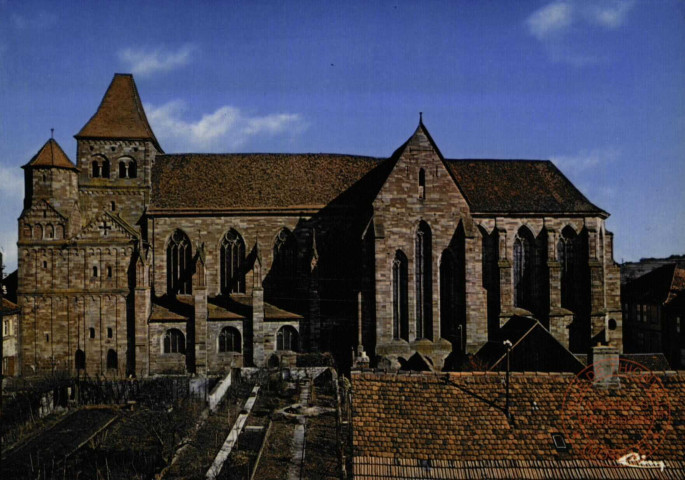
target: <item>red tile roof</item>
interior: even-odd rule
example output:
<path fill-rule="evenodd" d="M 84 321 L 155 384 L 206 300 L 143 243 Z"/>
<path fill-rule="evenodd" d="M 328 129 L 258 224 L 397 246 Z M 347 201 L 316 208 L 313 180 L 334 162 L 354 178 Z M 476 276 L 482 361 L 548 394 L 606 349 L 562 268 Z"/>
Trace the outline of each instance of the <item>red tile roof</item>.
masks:
<path fill-rule="evenodd" d="M 351 187 L 379 164 L 380 160 L 375 158 L 346 155 L 324 154 L 179 154 L 157 156 L 152 170 L 152 197 L 150 210 L 171 209 L 206 209 L 312 207 L 319 208 L 328 204 Z"/>
<path fill-rule="evenodd" d="M 241 320 L 252 317 L 252 297 L 248 295 L 232 295 L 228 297 L 213 297 L 208 299 L 208 320 Z M 166 296 L 156 298 L 153 302 L 150 319 L 154 321 L 182 321 L 191 318 L 194 314 L 194 298 L 189 295 L 180 295 L 173 298 Z M 301 315 L 284 310 L 265 302 L 264 307 L 264 319 L 269 320 L 278 320 L 285 321 L 303 319 Z"/>
<path fill-rule="evenodd" d="M 55 140 L 51 138 L 41 148 L 23 168 L 59 168 L 77 170 L 76 166 L 72 163 L 60 146 Z"/>
<path fill-rule="evenodd" d="M 147 119 L 132 74 L 116 74 L 115 75 L 96 112 L 76 136 L 76 138 L 138 139 L 151 140 L 161 152 L 161 149 Z"/>
<path fill-rule="evenodd" d="M 446 163 L 470 206 L 473 213 L 501 214 L 516 213 L 577 213 L 608 216 L 608 214 L 593 204 L 549 161 L 519 160 L 447 160 Z"/>
<path fill-rule="evenodd" d="M 565 402 L 567 391 L 575 375 L 562 373 L 512 373 L 510 387 L 511 423 L 505 415 L 505 373 L 466 372 L 449 374 L 396 374 L 365 372 L 352 372 L 353 445 L 355 458 L 381 458 L 417 461 L 471 462 L 472 467 L 485 466 L 489 462 L 554 462 L 558 467 L 562 462 L 586 461 L 585 447 L 594 440 L 617 449 L 630 448 L 653 427 L 650 407 L 643 382 L 647 375 L 641 374 L 622 377 L 620 390 L 594 388 L 586 381 L 588 387 L 581 390 L 589 402 Z M 670 417 L 658 425 L 666 434 L 650 459 L 681 463 L 680 475 L 685 473 L 683 451 L 685 432 L 685 372 L 656 372 L 670 407 Z M 607 419 L 606 424 L 593 426 L 591 440 L 583 433 L 593 409 L 587 405 L 614 405 L 615 398 L 620 398 L 620 408 L 602 417 Z M 562 433 L 570 447 L 568 451 L 557 451 L 552 440 L 552 433 Z M 619 426 L 609 420 L 626 421 Z M 506 478 L 521 476 L 510 474 Z"/>
<path fill-rule="evenodd" d="M 20 310 L 18 306 L 14 303 L 10 301 L 3 297 L 2 302 L 2 311 L 4 315 L 13 315 L 19 313 Z"/>

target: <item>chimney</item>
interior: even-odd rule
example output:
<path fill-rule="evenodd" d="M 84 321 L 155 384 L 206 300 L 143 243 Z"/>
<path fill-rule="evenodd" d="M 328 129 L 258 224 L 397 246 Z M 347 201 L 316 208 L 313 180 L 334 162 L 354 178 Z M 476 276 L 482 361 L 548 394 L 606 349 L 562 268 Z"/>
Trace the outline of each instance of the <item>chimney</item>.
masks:
<path fill-rule="evenodd" d="M 599 344 L 592 348 L 592 361 L 594 377 L 593 378 L 593 386 L 599 388 L 620 388 L 619 367 L 619 349 L 612 346 L 603 346 Z"/>

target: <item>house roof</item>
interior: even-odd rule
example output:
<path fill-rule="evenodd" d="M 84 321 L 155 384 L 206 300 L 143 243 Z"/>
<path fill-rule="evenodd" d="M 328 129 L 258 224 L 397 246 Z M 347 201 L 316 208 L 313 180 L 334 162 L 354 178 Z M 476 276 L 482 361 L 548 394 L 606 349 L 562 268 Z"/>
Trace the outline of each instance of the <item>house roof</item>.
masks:
<path fill-rule="evenodd" d="M 512 369 L 516 369 L 516 365 L 521 361 L 526 364 L 525 359 L 518 358 L 518 350 L 523 350 L 525 341 L 530 339 L 530 344 L 525 349 L 534 349 L 540 353 L 545 352 L 554 360 L 547 365 L 542 365 L 541 368 L 550 368 L 572 372 L 577 372 L 583 369 L 584 364 L 562 344 L 537 320 L 531 317 L 513 316 L 499 330 L 494 340 L 487 342 L 475 355 L 478 361 L 487 366 L 487 370 L 502 370 L 506 357 L 506 349 L 502 341 L 509 340 L 513 345 L 510 353 L 512 360 Z M 526 352 L 522 352 L 522 356 L 525 356 Z"/>
<path fill-rule="evenodd" d="M 465 372 L 445 374 L 394 374 L 365 371 L 352 373 L 353 446 L 355 457 L 412 461 L 472 462 L 473 467 L 483 467 L 492 461 L 510 462 L 509 472 L 500 478 L 521 477 L 520 470 L 526 462 L 551 462 L 562 468 L 565 462 L 584 461 L 586 449 L 598 444 L 611 446 L 615 451 L 632 448 L 636 440 L 647 436 L 655 420 L 644 384 L 645 374 L 627 374 L 621 377 L 621 389 L 594 388 L 588 380 L 580 380 L 578 397 L 566 396 L 576 376 L 568 373 L 532 373 L 512 372 L 510 378 L 510 422 L 504 412 L 505 398 L 505 374 L 501 372 Z M 652 455 L 654 459 L 681 463 L 680 474 L 685 470 L 685 463 L 682 454 L 682 440 L 685 436 L 685 372 L 651 372 L 663 388 L 670 415 L 658 422 L 665 436 Z M 603 410 L 604 424 L 593 424 L 591 437 L 586 434 L 593 410 L 587 407 L 587 402 L 592 405 L 618 405 L 614 410 Z M 552 434 L 562 433 L 569 449 L 560 451 L 555 448 Z M 562 478 L 548 473 L 545 478 Z"/>
<path fill-rule="evenodd" d="M 675 301 L 676 298 L 684 294 L 685 290 L 685 269 L 674 262 L 655 269 L 627 283 L 623 288 L 622 294 L 624 301 L 640 302 L 654 304 L 669 304 Z"/>
<path fill-rule="evenodd" d="M 3 315 L 13 315 L 18 314 L 20 310 L 18 306 L 14 303 L 10 301 L 3 297 L 2 302 L 2 311 Z"/>
<path fill-rule="evenodd" d="M 60 146 L 53 138 L 50 138 L 31 159 L 31 160 L 21 168 L 60 168 L 73 170 L 77 170 L 76 166 L 72 163 Z"/>
<path fill-rule="evenodd" d="M 587 214 L 608 216 L 608 214 L 590 202 L 563 174 L 552 162 L 536 160 L 479 160 L 471 159 L 457 160 L 449 159 L 446 163 L 465 197 L 473 213 L 499 214 L 524 213 L 540 214 L 567 213 Z"/>
<path fill-rule="evenodd" d="M 132 74 L 115 74 L 113 79 L 104 96 L 96 112 L 76 136 L 76 138 L 134 139 L 139 140 L 151 140 L 158 149 L 162 151 L 149 124 Z"/>
<path fill-rule="evenodd" d="M 444 163 L 469 204 L 473 213 L 496 214 L 549 214 L 570 213 L 608 216 L 605 212 L 589 202 L 550 161 L 478 160 L 445 160 L 422 121 L 412 136 L 387 159 L 339 154 L 178 154 L 157 156 L 152 171 L 152 199 L 149 211 L 153 214 L 164 211 L 278 208 L 320 208 L 338 198 L 354 186 L 359 187 L 355 193 L 347 197 L 355 202 L 371 201 L 399 158 L 409 145 L 418 148 L 433 148 Z"/>
<path fill-rule="evenodd" d="M 243 320 L 252 317 L 252 297 L 247 295 L 232 295 L 226 296 L 212 297 L 208 299 L 208 320 Z M 167 295 L 154 299 L 150 319 L 154 321 L 182 321 L 191 318 L 194 314 L 194 299 L 191 295 L 186 296 L 182 295 L 171 297 Z M 301 320 L 303 316 L 284 310 L 265 302 L 264 307 L 264 319 L 269 320 Z"/>
<path fill-rule="evenodd" d="M 152 195 L 150 211 L 169 209 L 205 209 L 321 207 L 328 204 L 351 187 L 381 162 L 378 158 L 332 154 L 256 154 L 182 154 L 157 156 L 152 171 Z"/>

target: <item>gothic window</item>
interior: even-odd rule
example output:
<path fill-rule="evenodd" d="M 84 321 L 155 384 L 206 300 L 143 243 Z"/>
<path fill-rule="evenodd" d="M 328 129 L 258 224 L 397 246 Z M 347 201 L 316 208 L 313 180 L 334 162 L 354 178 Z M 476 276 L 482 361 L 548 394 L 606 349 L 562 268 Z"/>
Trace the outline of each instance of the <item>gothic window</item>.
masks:
<path fill-rule="evenodd" d="M 270 296 L 288 301 L 294 296 L 297 282 L 297 242 L 295 237 L 287 228 L 283 228 L 276 237 L 273 249 L 273 264 L 270 274 L 271 279 L 270 286 Z"/>
<path fill-rule="evenodd" d="M 75 352 L 75 368 L 78 370 L 84 370 L 86 362 L 85 361 L 85 353 L 83 350 L 79 349 Z"/>
<path fill-rule="evenodd" d="M 232 228 L 223 238 L 221 244 L 221 260 L 220 264 L 221 270 L 221 289 L 222 293 L 245 293 L 245 274 L 244 270 L 245 258 L 245 244 L 239 233 Z"/>
<path fill-rule="evenodd" d="M 219 337 L 219 352 L 241 352 L 241 334 L 236 328 L 232 327 L 224 327 L 221 331 Z"/>
<path fill-rule="evenodd" d="M 425 171 L 422 167 L 419 171 L 419 198 L 424 199 L 425 199 L 426 180 L 425 175 Z"/>
<path fill-rule="evenodd" d="M 415 250 L 416 254 L 415 261 L 416 306 L 416 334 L 417 338 L 425 338 L 432 339 L 432 239 L 431 230 L 427 223 L 422 221 L 419 225 L 415 241 Z"/>
<path fill-rule="evenodd" d="M 290 351 L 298 351 L 299 339 L 299 335 L 296 329 L 291 326 L 287 325 L 282 327 L 278 330 L 277 337 L 277 350 L 281 351 L 285 350 Z"/>
<path fill-rule="evenodd" d="M 408 325 L 408 277 L 407 258 L 401 250 L 398 250 L 395 255 L 392 271 L 393 299 L 393 339 L 400 339 L 409 340 Z"/>
<path fill-rule="evenodd" d="M 109 369 L 117 369 L 118 367 L 118 356 L 116 351 L 112 349 L 109 349 L 107 353 L 106 364 L 106 368 Z"/>
<path fill-rule="evenodd" d="M 191 263 L 191 245 L 188 236 L 178 228 L 171 236 L 167 245 L 167 290 L 169 294 L 188 294 L 192 293 Z"/>
<path fill-rule="evenodd" d="M 516 236 L 514 242 L 514 306 L 532 311 L 534 306 L 534 293 L 535 251 L 534 253 L 535 240 L 531 232 L 526 227 L 521 227 Z"/>
<path fill-rule="evenodd" d="M 577 237 L 575 232 L 572 228 L 567 226 L 562 230 L 560 238 L 557 244 L 557 255 L 561 268 L 561 306 L 568 309 L 574 310 L 576 306 L 576 284 L 577 280 L 576 256 L 577 254 L 576 249 Z"/>
<path fill-rule="evenodd" d="M 185 354 L 185 339 L 184 335 L 180 330 L 176 329 L 170 329 L 166 331 L 163 340 L 163 353 L 176 353 Z"/>
<path fill-rule="evenodd" d="M 441 337 L 446 339 L 452 343 L 454 351 L 464 352 L 465 344 L 466 313 L 465 302 L 465 264 L 463 228 L 459 227 L 457 239 L 452 248 L 444 250 L 441 256 L 440 267 L 440 327 Z"/>

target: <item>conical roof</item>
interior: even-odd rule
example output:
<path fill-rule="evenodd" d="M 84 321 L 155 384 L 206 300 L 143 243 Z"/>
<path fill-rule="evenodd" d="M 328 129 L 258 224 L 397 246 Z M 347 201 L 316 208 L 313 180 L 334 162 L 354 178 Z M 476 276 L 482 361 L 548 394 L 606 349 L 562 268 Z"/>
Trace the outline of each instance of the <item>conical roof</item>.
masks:
<path fill-rule="evenodd" d="M 109 86 L 97 111 L 76 136 L 76 138 L 138 139 L 151 140 L 161 152 L 161 149 L 147 119 L 132 74 L 116 74 Z"/>
<path fill-rule="evenodd" d="M 39 151 L 23 168 L 61 168 L 77 170 L 76 166 L 71 162 L 58 143 L 52 138 L 50 138 Z"/>

